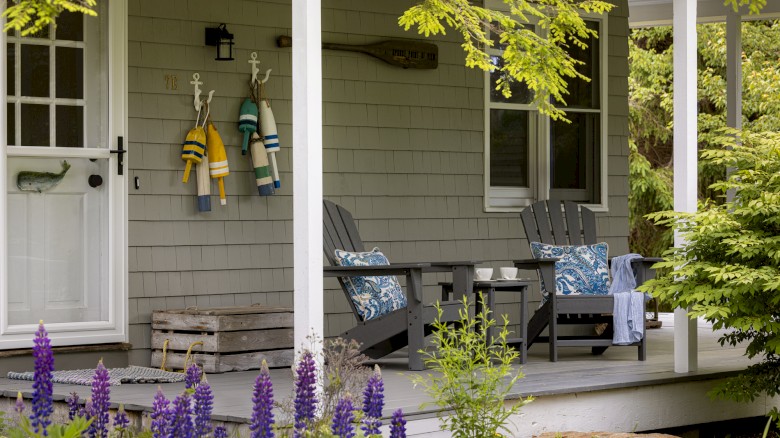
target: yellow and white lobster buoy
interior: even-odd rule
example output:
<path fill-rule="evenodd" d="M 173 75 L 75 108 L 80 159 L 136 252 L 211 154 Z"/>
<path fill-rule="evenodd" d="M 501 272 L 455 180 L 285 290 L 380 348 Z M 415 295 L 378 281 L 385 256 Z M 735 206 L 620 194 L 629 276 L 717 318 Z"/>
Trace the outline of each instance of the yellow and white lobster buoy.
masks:
<path fill-rule="evenodd" d="M 206 133 L 209 162 L 209 172 L 212 179 L 217 179 L 219 189 L 220 201 L 221 205 L 226 205 L 226 199 L 223 178 L 229 175 L 229 169 L 225 147 L 223 142 L 215 126 L 209 121 L 207 125 Z"/>

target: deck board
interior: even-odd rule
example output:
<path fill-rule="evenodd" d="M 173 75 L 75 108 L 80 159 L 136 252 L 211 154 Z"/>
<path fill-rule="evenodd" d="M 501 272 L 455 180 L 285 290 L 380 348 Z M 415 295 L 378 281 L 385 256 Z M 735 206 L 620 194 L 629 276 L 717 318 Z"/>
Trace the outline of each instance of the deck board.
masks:
<path fill-rule="evenodd" d="M 699 336 L 699 371 L 677 375 L 673 370 L 673 321 L 671 315 L 666 314 L 663 328 L 648 331 L 648 359 L 644 362 L 636 361 L 636 347 L 611 347 L 603 356 L 591 356 L 589 348 L 564 348 L 559 351 L 559 362 L 551 363 L 547 360 L 547 344 L 534 345 L 529 351 L 529 362 L 520 368 L 527 376 L 520 380 L 512 392 L 513 397 L 554 395 L 712 379 L 733 375 L 753 362 L 744 357 L 744 348 L 722 347 L 717 343 L 718 333 L 714 333 L 708 324 L 700 321 Z M 419 389 L 414 389 L 409 376 L 426 372 L 406 372 L 406 357 L 402 351 L 379 361 L 385 382 L 385 414 L 389 415 L 395 409 L 402 408 L 410 416 L 423 417 L 433 415 L 434 408 L 420 408 L 421 403 L 431 400 Z M 251 414 L 251 393 L 256 371 L 207 375 L 215 396 L 214 415 L 217 420 L 246 422 Z M 111 400 L 115 403 L 123 403 L 128 410 L 150 410 L 153 395 L 158 385 L 129 384 L 111 388 Z M 287 369 L 271 370 L 277 401 L 288 397 L 292 389 L 291 371 Z M 0 378 L 0 394 L 14 398 L 17 392 L 31 393 L 33 383 Z M 55 384 L 55 399 L 63 399 L 74 390 L 83 398 L 89 395 L 90 387 Z M 172 399 L 184 388 L 183 382 L 160 385 L 167 396 Z"/>

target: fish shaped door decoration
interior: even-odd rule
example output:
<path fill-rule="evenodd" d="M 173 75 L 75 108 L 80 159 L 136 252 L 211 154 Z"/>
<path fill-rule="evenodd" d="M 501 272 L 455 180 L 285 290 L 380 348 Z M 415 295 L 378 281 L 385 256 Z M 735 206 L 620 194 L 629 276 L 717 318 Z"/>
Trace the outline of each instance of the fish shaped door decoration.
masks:
<path fill-rule="evenodd" d="M 67 161 L 62 161 L 62 171 L 57 174 L 49 172 L 25 171 L 21 171 L 17 176 L 17 188 L 22 191 L 31 191 L 41 193 L 55 187 L 60 183 L 71 166 Z"/>

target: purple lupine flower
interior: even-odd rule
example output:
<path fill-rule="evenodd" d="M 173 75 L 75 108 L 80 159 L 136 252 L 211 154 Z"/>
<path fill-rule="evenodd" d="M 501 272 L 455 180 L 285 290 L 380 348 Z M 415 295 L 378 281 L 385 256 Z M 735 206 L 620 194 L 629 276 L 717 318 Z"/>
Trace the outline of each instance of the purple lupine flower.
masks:
<path fill-rule="evenodd" d="M 118 429 L 126 430 L 130 422 L 123 405 L 120 404 L 116 414 L 115 414 L 113 422 L 113 427 L 115 430 Z"/>
<path fill-rule="evenodd" d="M 17 393 L 17 397 L 15 406 L 14 410 L 21 416 L 23 413 L 25 409 L 25 405 L 23 399 L 22 393 L 19 390 Z"/>
<path fill-rule="evenodd" d="M 186 389 L 195 388 L 200 382 L 202 378 L 202 370 L 197 364 L 193 363 L 187 368 L 185 376 L 185 383 Z"/>
<path fill-rule="evenodd" d="M 173 438 L 193 438 L 193 427 L 191 419 L 191 401 L 189 394 L 185 391 L 174 400 L 172 410 L 169 414 L 171 418 L 167 436 Z"/>
<path fill-rule="evenodd" d="M 348 393 L 346 396 L 339 401 L 335 409 L 331 429 L 333 434 L 339 438 L 351 438 L 355 437 L 355 430 L 353 422 L 355 418 L 354 413 L 354 407 L 351 400 L 351 398 Z"/>
<path fill-rule="evenodd" d="M 158 385 L 158 389 L 154 397 L 151 416 L 152 419 L 150 428 L 154 438 L 163 438 L 167 436 L 169 425 L 168 417 L 169 411 L 169 400 L 164 395 L 161 388 Z"/>
<path fill-rule="evenodd" d="M 90 396 L 86 401 L 83 408 L 82 413 L 84 418 L 88 420 L 92 418 L 93 414 L 93 404 L 92 399 Z"/>
<path fill-rule="evenodd" d="M 272 412 L 273 402 L 273 389 L 267 362 L 263 360 L 261 366 L 261 370 L 254 383 L 253 398 L 253 412 L 250 424 L 251 438 L 273 438 L 274 434 L 272 428 L 274 421 L 274 416 Z"/>
<path fill-rule="evenodd" d="M 402 409 L 399 409 L 394 412 L 393 413 L 391 421 L 390 434 L 390 438 L 406 438 L 406 421 L 403 414 Z"/>
<path fill-rule="evenodd" d="M 34 373 L 32 408 L 32 413 L 30 417 L 31 422 L 34 432 L 47 436 L 46 428 L 51 424 L 50 416 L 53 411 L 52 395 L 53 391 L 52 377 L 52 373 L 54 369 L 54 360 L 50 342 L 48 335 L 41 320 L 33 341 Z"/>
<path fill-rule="evenodd" d="M 370 377 L 364 392 L 363 413 L 364 411 L 363 425 L 361 429 L 367 437 L 380 434 L 382 410 L 384 405 L 383 382 L 379 367 L 375 366 L 374 374 Z"/>
<path fill-rule="evenodd" d="M 79 415 L 80 411 L 79 399 L 79 395 L 74 391 L 67 398 L 67 402 L 69 409 L 69 420 L 73 420 L 77 416 Z"/>
<path fill-rule="evenodd" d="M 214 430 L 214 438 L 227 438 L 228 436 L 227 429 L 223 426 L 216 426 Z"/>
<path fill-rule="evenodd" d="M 212 427 L 211 420 L 211 416 L 213 408 L 213 395 L 208 381 L 204 378 L 197 386 L 193 395 L 194 405 L 194 436 L 199 437 L 206 437 L 211 431 Z"/>
<path fill-rule="evenodd" d="M 294 418 L 294 438 L 300 438 L 315 418 L 316 405 L 318 401 L 315 394 L 316 388 L 316 367 L 313 355 L 310 351 L 304 351 L 296 369 L 295 381 Z"/>
<path fill-rule="evenodd" d="M 92 384 L 92 409 L 91 413 L 93 420 L 90 429 L 90 438 L 105 438 L 108 434 L 110 398 L 109 379 L 109 372 L 105 367 L 101 358 L 96 368 Z"/>

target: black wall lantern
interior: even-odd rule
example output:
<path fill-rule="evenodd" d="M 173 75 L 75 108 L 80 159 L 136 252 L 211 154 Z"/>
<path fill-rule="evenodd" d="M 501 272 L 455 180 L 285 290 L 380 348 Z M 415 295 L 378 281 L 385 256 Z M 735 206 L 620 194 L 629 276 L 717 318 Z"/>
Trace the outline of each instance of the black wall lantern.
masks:
<path fill-rule="evenodd" d="M 205 28 L 205 44 L 209 46 L 216 46 L 217 52 L 215 60 L 224 61 L 234 60 L 232 51 L 234 43 L 233 41 L 234 35 L 228 32 L 224 23 L 215 28 Z"/>

